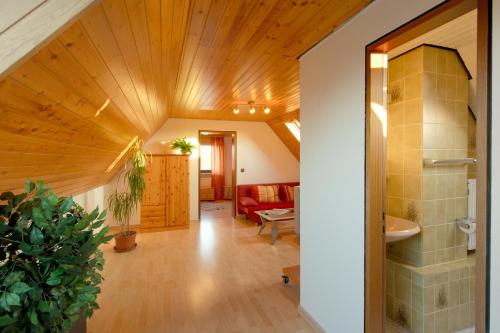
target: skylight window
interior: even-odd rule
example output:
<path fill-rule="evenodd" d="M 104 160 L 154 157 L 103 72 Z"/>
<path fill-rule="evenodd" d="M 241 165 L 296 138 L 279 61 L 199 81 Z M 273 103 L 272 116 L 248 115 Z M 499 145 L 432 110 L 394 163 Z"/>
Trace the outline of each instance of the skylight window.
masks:
<path fill-rule="evenodd" d="M 300 143 L 300 122 L 297 120 L 292 121 L 294 122 L 287 122 L 286 125 L 289 130 Z"/>

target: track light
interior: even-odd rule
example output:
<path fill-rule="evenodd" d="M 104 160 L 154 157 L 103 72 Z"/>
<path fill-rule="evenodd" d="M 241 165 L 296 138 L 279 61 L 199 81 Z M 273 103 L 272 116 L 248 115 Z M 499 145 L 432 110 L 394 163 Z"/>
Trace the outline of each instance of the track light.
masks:
<path fill-rule="evenodd" d="M 247 107 L 248 109 L 249 114 L 255 114 L 257 111 L 257 107 L 258 107 L 260 111 L 261 107 L 262 109 L 265 114 L 269 114 L 271 111 L 269 107 L 267 105 L 263 104 L 256 104 L 252 99 L 251 101 L 247 101 L 249 102 L 245 104 L 238 104 L 234 105 L 232 110 L 234 114 L 239 114 L 240 112 L 239 106 L 240 108 L 240 106 L 244 108 L 245 111 Z"/>

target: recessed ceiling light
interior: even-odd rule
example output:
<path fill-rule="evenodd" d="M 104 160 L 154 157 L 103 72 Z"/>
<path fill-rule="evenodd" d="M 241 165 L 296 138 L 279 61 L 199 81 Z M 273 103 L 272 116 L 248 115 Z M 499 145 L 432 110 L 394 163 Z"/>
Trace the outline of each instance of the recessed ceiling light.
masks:
<path fill-rule="evenodd" d="M 271 110 L 270 109 L 270 108 L 266 106 L 264 109 L 264 113 L 267 114 L 269 114 Z"/>
<path fill-rule="evenodd" d="M 165 141 L 164 140 L 160 141 L 161 144 L 164 145 L 168 142 Z"/>

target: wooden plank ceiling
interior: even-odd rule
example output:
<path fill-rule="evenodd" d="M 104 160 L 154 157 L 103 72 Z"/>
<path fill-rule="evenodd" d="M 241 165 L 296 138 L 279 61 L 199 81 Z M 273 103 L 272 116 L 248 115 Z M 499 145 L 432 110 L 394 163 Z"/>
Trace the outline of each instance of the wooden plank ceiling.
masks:
<path fill-rule="evenodd" d="M 135 135 L 146 140 L 170 117 L 266 121 L 300 107 L 299 68 L 297 57 L 367 5 L 370 0 L 258 0 L 221 1 L 211 0 L 104 0 L 91 8 L 76 22 L 0 81 L 0 134 L 2 157 L 0 161 L 0 191 L 11 190 L 18 191 L 26 178 L 43 179 L 61 194 L 76 194 L 107 182 L 119 166 L 109 173 L 104 172 Z M 268 105 L 272 112 L 266 116 L 260 108 L 253 116 L 243 107 L 238 115 L 232 113 L 233 105 L 250 101 Z M 97 112 L 108 99 L 110 103 L 101 112 Z"/>

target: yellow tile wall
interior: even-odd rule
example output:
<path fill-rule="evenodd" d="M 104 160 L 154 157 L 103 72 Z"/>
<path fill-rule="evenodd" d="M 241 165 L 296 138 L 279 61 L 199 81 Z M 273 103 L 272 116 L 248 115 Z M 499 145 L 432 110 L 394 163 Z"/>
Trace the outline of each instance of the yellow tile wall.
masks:
<path fill-rule="evenodd" d="M 416 266 L 431 265 L 466 258 L 466 236 L 455 226 L 455 219 L 467 216 L 467 181 L 468 171 L 467 166 L 422 168 L 422 158 L 445 159 L 469 157 L 471 149 L 471 135 L 469 131 L 468 90 L 467 74 L 455 52 L 449 50 L 427 46 L 422 46 L 389 61 L 388 104 L 387 173 L 387 209 L 389 215 L 410 219 L 420 224 L 422 232 L 416 236 L 388 246 L 388 256 Z"/>

